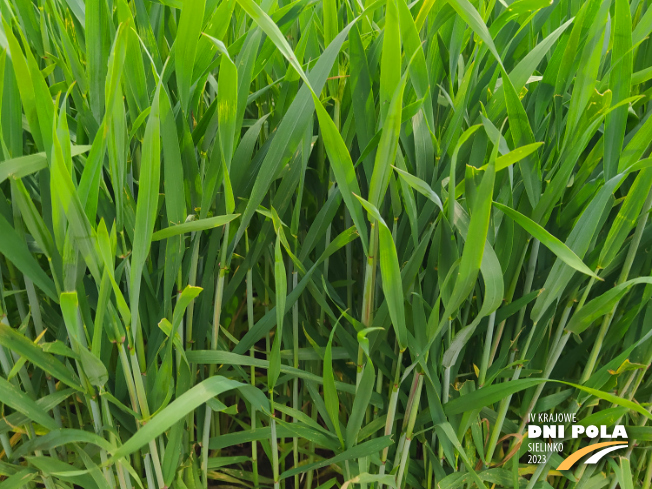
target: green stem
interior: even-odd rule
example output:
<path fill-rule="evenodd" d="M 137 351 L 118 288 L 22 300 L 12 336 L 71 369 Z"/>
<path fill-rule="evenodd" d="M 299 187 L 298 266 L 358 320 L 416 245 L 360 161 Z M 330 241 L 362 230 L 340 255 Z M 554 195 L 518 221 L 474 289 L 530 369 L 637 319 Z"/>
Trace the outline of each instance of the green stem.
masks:
<path fill-rule="evenodd" d="M 564 334 L 564 329 L 573 306 L 572 300 L 567 305 L 560 320 L 553 342 L 553 346 L 546 361 L 546 366 L 543 373 L 543 378 L 548 378 L 555 366 L 570 336 L 568 332 Z M 517 433 L 522 434 L 527 423 L 530 414 L 534 408 L 546 384 L 544 383 L 538 385 L 522 419 Z"/>
<path fill-rule="evenodd" d="M 247 271 L 246 282 L 247 304 L 247 310 L 248 328 L 250 332 L 254 325 L 253 296 L 253 283 L 252 270 L 250 267 Z M 254 439 L 251 446 L 252 448 L 252 460 L 253 482 L 255 488 L 258 488 L 259 482 L 258 464 L 257 443 Z M 257 421 L 256 410 L 252 405 L 251 412 L 251 428 L 256 429 Z M 251 385 L 255 387 L 256 383 L 256 375 L 254 365 L 251 368 Z M 249 243 L 248 232 L 246 229 L 245 234 L 245 239 L 246 253 L 249 254 Z M 255 359 L 255 351 L 253 345 L 250 349 L 250 357 Z"/>
<path fill-rule="evenodd" d="M 402 483 L 408 457 L 410 445 L 413 437 L 413 433 L 419 406 L 423 384 L 423 374 L 419 373 L 415 373 L 415 382 L 416 384 L 411 391 L 406 410 L 407 425 L 403 440 L 403 445 L 401 448 L 401 455 L 399 464 L 399 468 L 396 479 L 398 488 L 402 487 Z"/>
<path fill-rule="evenodd" d="M 642 487 L 642 489 L 650 489 L 652 482 L 652 463 L 648 463 L 648 465 L 645 473 L 644 480 Z"/>
<path fill-rule="evenodd" d="M 216 285 L 214 309 L 213 314 L 213 333 L 211 341 L 211 348 L 213 351 L 217 350 L 218 344 L 220 323 L 226 270 L 227 268 L 225 260 L 227 252 L 229 231 L 229 223 L 225 223 L 222 241 L 222 246 L 220 256 L 219 271 Z M 212 409 L 206 404 L 203 435 L 202 439 L 201 460 L 203 481 L 206 487 L 208 486 L 208 460 Z M 209 377 L 214 376 L 216 365 L 211 365 L 209 369 Z M 216 426 L 217 431 L 216 436 L 219 436 L 219 422 Z"/>
<path fill-rule="evenodd" d="M 394 375 L 394 380 L 391 391 L 384 434 L 386 436 L 393 434 L 393 429 L 397 406 L 400 378 L 401 364 L 402 366 L 403 351 L 399 351 L 398 360 L 396 364 Z M 389 451 L 389 447 L 386 447 L 382 453 L 379 474 L 384 475 L 386 467 L 386 463 Z M 383 485 L 379 485 L 379 489 L 381 489 Z"/>
<path fill-rule="evenodd" d="M 298 313 L 298 301 L 295 301 L 292 308 L 293 330 L 293 367 L 298 370 L 299 367 L 299 336 Z M 296 376 L 293 380 L 293 389 L 292 394 L 293 404 L 293 408 L 298 411 L 300 410 L 299 397 L 299 380 Z M 293 438 L 293 455 L 294 467 L 298 467 L 299 463 L 299 458 L 298 439 L 295 435 Z M 298 274 L 296 270 L 292 274 L 292 289 L 296 288 L 298 284 Z M 299 474 L 294 475 L 294 487 L 299 489 Z M 292 423 L 297 423 L 298 421 L 296 417 L 293 417 Z"/>
<path fill-rule="evenodd" d="M 491 434 L 485 459 L 487 464 L 491 463 L 507 412 L 512 396 L 510 395 L 505 398 L 501 401 L 495 425 Z M 523 297 L 530 292 L 534 277 L 540 242 L 535 239 L 532 246 L 523 292 Z M 534 323 L 532 327 L 525 346 L 521 352 L 520 359 L 524 361 L 532 338 L 537 327 L 537 323 Z M 526 308 L 524 306 L 519 313 L 518 321 L 513 333 L 516 340 L 521 329 L 524 320 Z M 512 380 L 517 380 L 523 367 L 517 367 L 513 375 Z"/>
<path fill-rule="evenodd" d="M 650 192 L 647 197 L 642 209 L 634 234 L 631 240 L 626 258 L 616 285 L 624 283 L 628 278 L 630 270 L 636 256 L 648 218 L 649 212 L 652 207 L 652 192 Z M 617 301 L 610 312 L 604 318 L 597 337 L 584 370 L 580 383 L 586 382 L 593 372 L 602 347 L 603 342 L 620 301 Z"/>
<path fill-rule="evenodd" d="M 353 291 L 352 268 L 353 260 L 352 247 L 351 243 L 347 243 L 345 247 L 346 261 L 347 294 L 347 308 L 351 310 L 353 306 Z M 345 210 L 345 226 L 347 230 L 352 226 L 352 220 L 347 207 Z"/>
<path fill-rule="evenodd" d="M 377 226 L 373 221 L 371 224 L 368 255 L 366 261 L 363 302 L 362 305 L 362 314 L 361 321 L 365 328 L 370 327 L 373 320 L 373 312 L 377 262 Z M 358 348 L 357 366 L 356 381 L 356 390 L 361 380 L 364 363 L 364 353 L 360 345 Z"/>
<path fill-rule="evenodd" d="M 122 459 L 116 463 L 116 471 L 121 489 L 131 489 L 131 485 L 129 477 L 125 472 Z M 104 415 L 104 423 L 113 429 L 114 425 L 107 399 L 100 394 L 100 398 L 102 403 L 102 412 Z M 117 446 L 118 441 L 113 431 L 109 431 L 110 442 Z"/>
<path fill-rule="evenodd" d="M 273 402 L 272 400 L 271 434 L 270 436 L 271 440 L 272 462 L 273 475 L 274 483 L 274 489 L 279 489 L 280 485 L 279 463 L 278 452 L 278 448 L 276 426 L 276 417 L 274 413 Z"/>
<path fill-rule="evenodd" d="M 144 386 L 140 372 L 138 360 L 135 349 L 131 348 L 131 364 L 135 381 L 136 391 L 144 420 L 150 419 L 150 414 L 146 397 Z M 158 449 L 154 440 L 149 442 L 149 445 L 151 457 L 159 488 L 161 489 L 165 487 L 163 475 L 159 456 L 158 455 Z"/>
<path fill-rule="evenodd" d="M 487 330 L 479 372 L 478 381 L 478 386 L 481 388 L 484 384 L 486 380 L 486 376 L 491 348 L 494 329 L 495 323 L 496 313 L 495 311 L 490 314 L 489 318 Z"/>

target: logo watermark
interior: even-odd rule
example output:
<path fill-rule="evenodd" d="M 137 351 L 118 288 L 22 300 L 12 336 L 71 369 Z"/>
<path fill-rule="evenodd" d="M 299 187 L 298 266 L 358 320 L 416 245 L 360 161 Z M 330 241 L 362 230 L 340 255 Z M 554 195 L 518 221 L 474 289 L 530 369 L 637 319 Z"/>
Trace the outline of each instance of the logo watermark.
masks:
<path fill-rule="evenodd" d="M 557 453 L 565 457 L 555 469 L 560 470 L 569 470 L 581 459 L 590 454 L 593 454 L 585 460 L 584 464 L 596 464 L 606 455 L 611 452 L 628 446 L 628 437 L 624 425 L 616 425 L 612 427 L 605 425 L 585 425 L 578 422 L 574 413 L 538 413 L 529 415 L 528 423 L 528 463 L 539 464 L 547 463 L 549 454 Z M 580 439 L 587 438 L 591 440 L 588 446 L 566 454 L 567 441 Z"/>

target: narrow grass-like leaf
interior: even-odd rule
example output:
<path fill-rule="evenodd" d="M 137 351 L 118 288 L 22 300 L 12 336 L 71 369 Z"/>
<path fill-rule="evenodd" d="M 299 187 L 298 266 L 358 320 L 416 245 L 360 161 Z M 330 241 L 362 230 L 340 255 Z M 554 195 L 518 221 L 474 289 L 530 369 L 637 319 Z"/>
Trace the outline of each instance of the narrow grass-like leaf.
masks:
<path fill-rule="evenodd" d="M 0 165 L 0 184 L 10 177 L 21 178 L 32 174 L 48 167 L 46 153 L 36 153 L 36 154 L 20 157 L 3 161 Z M 78 146 L 73 144 L 71 151 L 71 155 L 76 156 L 84 153 L 90 150 L 91 146 L 86 145 Z"/>
<path fill-rule="evenodd" d="M 244 384 L 219 376 L 214 376 L 199 383 L 175 400 L 155 416 L 143 427 L 120 447 L 111 452 L 112 457 L 108 462 L 115 461 L 132 453 L 148 443 L 164 432 L 194 409 L 202 404 L 226 391 L 241 387 Z"/>
<path fill-rule="evenodd" d="M 343 140 L 329 115 L 315 96 L 314 102 L 324 141 L 324 145 L 329 156 L 334 174 L 344 201 L 358 230 L 365 253 L 368 247 L 368 233 L 361 205 L 353 196 L 361 194 L 350 155 Z"/>
<path fill-rule="evenodd" d="M 368 362 L 364 367 L 359 389 L 357 390 L 349 419 L 346 428 L 346 445 L 348 449 L 357 443 L 358 438 L 365 414 L 366 408 L 369 404 L 373 390 L 375 377 L 375 371 L 372 363 Z"/>
<path fill-rule="evenodd" d="M 606 268 L 612 261 L 618 252 L 622 247 L 627 236 L 635 225 L 637 219 L 640 214 L 646 200 L 652 187 L 652 169 L 648 168 L 641 171 L 636 178 L 610 229 L 599 257 L 598 264 L 598 268 Z"/>
<path fill-rule="evenodd" d="M 217 216 L 209 218 L 194 220 L 162 229 L 152 234 L 151 241 L 157 241 L 169 238 L 175 236 L 191 232 L 202 231 L 225 225 L 227 223 L 232 221 L 237 218 L 240 214 L 229 214 L 231 215 Z"/>
<path fill-rule="evenodd" d="M 52 355 L 45 352 L 38 346 L 21 334 L 4 324 L 0 324 L 0 344 L 25 358 L 30 362 L 42 369 L 50 375 L 76 390 L 82 390 L 79 386 L 79 381 L 73 377 L 68 369 L 58 360 Z"/>
<path fill-rule="evenodd" d="M 398 147 L 398 139 L 400 130 L 403 95 L 406 82 L 406 76 L 404 75 L 397 85 L 391 97 L 386 117 L 383 123 L 383 130 L 376 155 L 373 172 L 369 188 L 369 195 L 368 200 L 370 204 L 379 209 L 388 187 L 391 173 L 391 166 L 394 161 Z M 395 70 L 395 66 L 391 69 Z"/>
<path fill-rule="evenodd" d="M 155 93 L 151 111 L 149 116 L 142 148 L 142 159 L 139 186 L 139 194 L 136 207 L 135 228 L 131 264 L 130 283 L 131 321 L 131 327 L 134 338 L 137 332 L 138 312 L 137 305 L 140 297 L 141 275 L 151 243 L 156 217 L 160 178 L 160 153 L 159 86 Z"/>
<path fill-rule="evenodd" d="M 175 69 L 180 98 L 184 112 L 187 113 L 190 101 L 190 91 L 193 80 L 193 70 L 198 42 L 203 21 L 206 0 L 191 0 L 183 3 L 181 14 L 179 21 L 177 39 L 175 49 Z"/>
<path fill-rule="evenodd" d="M 39 405 L 17 387 L 0 376 L 0 394 L 5 404 L 26 416 L 30 419 L 40 424 L 49 430 L 56 430 L 58 427 L 53 418 L 46 413 Z"/>
<path fill-rule="evenodd" d="M 393 443 L 390 436 L 384 436 L 365 442 L 347 450 L 331 458 L 315 463 L 294 468 L 282 473 L 280 478 L 284 479 L 300 473 L 328 466 L 334 463 L 342 462 L 348 460 L 355 459 L 376 454 Z"/>
<path fill-rule="evenodd" d="M 459 397 L 448 402 L 444 406 L 444 411 L 448 416 L 462 413 L 470 409 L 476 409 L 484 407 L 499 401 L 515 393 L 546 381 L 546 379 L 520 379 L 487 386 Z"/>
<path fill-rule="evenodd" d="M 459 270 L 451 298 L 446 306 L 446 315 L 451 314 L 469 294 L 476 279 L 481 266 L 485 241 L 488 233 L 495 176 L 495 161 L 499 145 L 495 143 L 489 164 L 478 189 L 478 195 L 472 212 L 467 239 L 460 261 Z"/>
<path fill-rule="evenodd" d="M 551 250 L 558 258 L 571 267 L 585 274 L 601 280 L 575 253 L 562 242 L 536 223 L 517 211 L 494 201 L 493 205 L 511 218 L 530 234 Z"/>
<path fill-rule="evenodd" d="M 285 308 L 287 291 L 287 277 L 281 247 L 281 238 L 279 233 L 276 240 L 274 260 L 274 272 L 276 291 L 276 320 L 277 328 L 270 356 L 270 364 L 268 376 L 268 384 L 271 392 L 273 391 L 281 371 L 281 357 L 280 353 L 283 327 L 284 325 Z"/>
<path fill-rule="evenodd" d="M 324 396 L 324 400 L 328 414 L 332 423 L 335 428 L 336 433 L 342 447 L 344 447 L 344 440 L 341 431 L 339 417 L 339 400 L 335 383 L 332 356 L 332 345 L 334 337 L 338 324 L 336 324 L 331 331 L 324 355 L 324 370 L 323 374 Z"/>
<path fill-rule="evenodd" d="M 0 233 L 3 237 L 0 241 L 0 252 L 39 287 L 49 297 L 54 301 L 58 301 L 57 293 L 53 282 L 41 268 L 26 247 L 24 240 L 21 239 L 11 225 L 1 213 L 0 216 Z"/>
<path fill-rule="evenodd" d="M 566 327 L 566 330 L 578 334 L 582 333 L 587 328 L 597 319 L 611 311 L 613 307 L 629 290 L 634 285 L 645 283 L 652 284 L 652 277 L 638 277 L 617 285 L 598 297 L 594 299 L 573 316 Z"/>
<path fill-rule="evenodd" d="M 400 177 L 402 179 L 411 187 L 429 199 L 434 203 L 443 211 L 443 206 L 439 197 L 432 189 L 431 187 L 422 180 L 414 176 L 407 172 L 396 167 L 393 167 Z"/>
<path fill-rule="evenodd" d="M 631 18 L 629 4 L 626 0 L 616 0 L 615 5 L 614 28 L 614 36 L 612 58 L 617 63 L 616 68 L 611 71 L 609 84 L 613 94 L 612 101 L 617 103 L 629 96 L 633 67 Z M 605 179 L 607 180 L 615 176 L 617 172 L 619 155 L 623 142 L 626 130 L 628 107 L 624 106 L 615 110 L 606 116 L 605 123 L 604 150 L 604 163 Z"/>
<path fill-rule="evenodd" d="M 397 253 L 395 244 L 390 231 L 376 208 L 370 203 L 361 198 L 356 196 L 366 210 L 377 223 L 379 235 L 379 245 L 380 263 L 383 289 L 387 303 L 390 316 L 396 333 L 400 351 L 404 351 L 407 347 L 407 331 L 405 319 L 404 293 Z"/>

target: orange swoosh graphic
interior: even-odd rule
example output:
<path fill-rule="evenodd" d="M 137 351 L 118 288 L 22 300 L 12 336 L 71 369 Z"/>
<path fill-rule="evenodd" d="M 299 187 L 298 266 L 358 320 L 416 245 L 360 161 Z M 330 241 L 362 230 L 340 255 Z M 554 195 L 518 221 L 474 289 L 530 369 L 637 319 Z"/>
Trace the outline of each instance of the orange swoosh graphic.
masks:
<path fill-rule="evenodd" d="M 575 462 L 587 454 L 597 450 L 601 448 L 614 445 L 623 444 L 623 441 L 615 441 L 611 442 L 604 442 L 590 445 L 577 451 L 570 455 L 565 459 L 562 462 L 557 468 L 557 470 L 567 470 L 571 468 Z"/>

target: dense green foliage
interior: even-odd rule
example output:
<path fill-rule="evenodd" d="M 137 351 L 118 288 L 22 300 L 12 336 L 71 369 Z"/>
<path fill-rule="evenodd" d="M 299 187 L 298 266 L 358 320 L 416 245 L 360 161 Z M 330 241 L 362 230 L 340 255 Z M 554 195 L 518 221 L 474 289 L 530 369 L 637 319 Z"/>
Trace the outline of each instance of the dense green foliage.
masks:
<path fill-rule="evenodd" d="M 652 160 L 647 157 L 652 134 L 652 11 L 647 0 L 415 0 L 261 0 L 1 0 L 0 5 L 0 407 L 0 487 L 93 488 L 305 487 L 498 488 L 650 488 L 652 478 L 651 429 L 652 377 L 644 375 L 652 360 L 652 223 Z M 564 473 L 554 470 L 563 457 L 591 440 L 566 440 L 564 454 L 548 453 L 546 464 L 529 464 L 526 432 L 529 413 L 571 413 L 591 424 L 627 424 L 630 446 L 591 465 L 579 464 Z"/>

